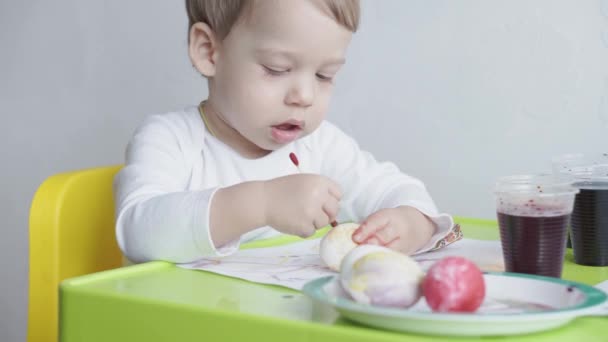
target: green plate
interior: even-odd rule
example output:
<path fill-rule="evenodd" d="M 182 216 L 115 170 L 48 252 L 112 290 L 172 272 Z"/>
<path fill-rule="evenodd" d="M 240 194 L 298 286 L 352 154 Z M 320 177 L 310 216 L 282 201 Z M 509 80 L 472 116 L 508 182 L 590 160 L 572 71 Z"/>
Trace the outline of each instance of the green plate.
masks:
<path fill-rule="evenodd" d="M 580 283 L 553 278 L 513 273 L 485 273 L 484 278 L 486 285 L 486 296 L 482 305 L 476 313 L 433 313 L 422 298 L 413 306 L 407 309 L 390 308 L 367 305 L 355 302 L 340 286 L 337 276 L 320 278 L 306 284 L 302 291 L 314 300 L 331 306 L 346 318 L 367 325 L 391 330 L 436 335 L 463 336 L 489 336 L 522 334 L 552 329 L 568 323 L 577 317 L 599 314 L 607 300 L 606 294 L 601 290 Z"/>

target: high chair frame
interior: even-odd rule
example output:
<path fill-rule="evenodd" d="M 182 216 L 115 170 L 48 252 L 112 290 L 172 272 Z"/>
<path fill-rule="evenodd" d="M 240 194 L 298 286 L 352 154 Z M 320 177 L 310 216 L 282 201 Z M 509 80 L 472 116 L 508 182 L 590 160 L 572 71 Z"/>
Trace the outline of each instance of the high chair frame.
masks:
<path fill-rule="evenodd" d="M 108 166 L 57 174 L 46 179 L 39 187 L 34 195 L 30 211 L 29 226 L 29 296 L 27 342 L 49 342 L 58 340 L 58 320 L 59 284 L 64 279 L 109 269 L 118 268 L 122 263 L 122 256 L 115 239 L 114 201 L 112 191 L 113 178 L 121 166 Z"/>

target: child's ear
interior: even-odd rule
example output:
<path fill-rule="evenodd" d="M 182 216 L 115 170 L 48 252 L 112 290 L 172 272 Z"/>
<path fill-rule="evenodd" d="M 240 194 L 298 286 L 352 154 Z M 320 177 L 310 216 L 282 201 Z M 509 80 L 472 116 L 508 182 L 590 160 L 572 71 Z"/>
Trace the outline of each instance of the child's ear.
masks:
<path fill-rule="evenodd" d="M 207 77 L 211 77 L 214 76 L 216 68 L 216 62 L 218 51 L 218 45 L 219 43 L 213 30 L 206 24 L 202 22 L 198 22 L 191 27 L 189 35 L 189 57 L 194 67 L 203 75 Z"/>

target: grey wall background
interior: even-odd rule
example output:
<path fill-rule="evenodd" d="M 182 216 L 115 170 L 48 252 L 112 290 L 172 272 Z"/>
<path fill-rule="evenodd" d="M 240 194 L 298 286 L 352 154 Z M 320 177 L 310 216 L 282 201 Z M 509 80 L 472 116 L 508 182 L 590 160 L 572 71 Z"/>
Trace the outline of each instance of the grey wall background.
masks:
<path fill-rule="evenodd" d="M 448 0 L 370 1 L 363 1 L 363 21 L 350 50 L 347 65 L 339 79 L 329 118 L 354 136 L 380 159 L 391 159 L 410 174 L 423 178 L 441 209 L 458 215 L 493 218 L 495 212 L 491 188 L 496 177 L 507 174 L 550 170 L 550 157 L 570 151 L 593 152 L 608 151 L 608 0 L 496 0 Z M 206 94 L 206 84 L 193 71 L 186 56 L 186 19 L 182 1 L 21 1 L 0 1 L 0 185 L 0 232 L 0 341 L 25 341 L 27 311 L 28 225 L 29 204 L 37 187 L 48 175 L 69 170 L 121 163 L 124 146 L 135 126 L 148 114 L 167 111 L 200 101 Z"/>

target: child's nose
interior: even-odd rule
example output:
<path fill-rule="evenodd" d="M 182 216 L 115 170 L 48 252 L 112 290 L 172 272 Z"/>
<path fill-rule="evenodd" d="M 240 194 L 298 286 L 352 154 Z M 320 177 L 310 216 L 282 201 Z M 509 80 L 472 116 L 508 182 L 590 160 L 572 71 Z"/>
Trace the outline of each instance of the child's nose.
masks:
<path fill-rule="evenodd" d="M 286 104 L 293 106 L 308 107 L 312 105 L 314 101 L 316 90 L 314 80 L 311 80 L 306 77 L 300 77 L 293 83 L 288 92 L 285 99 Z"/>

